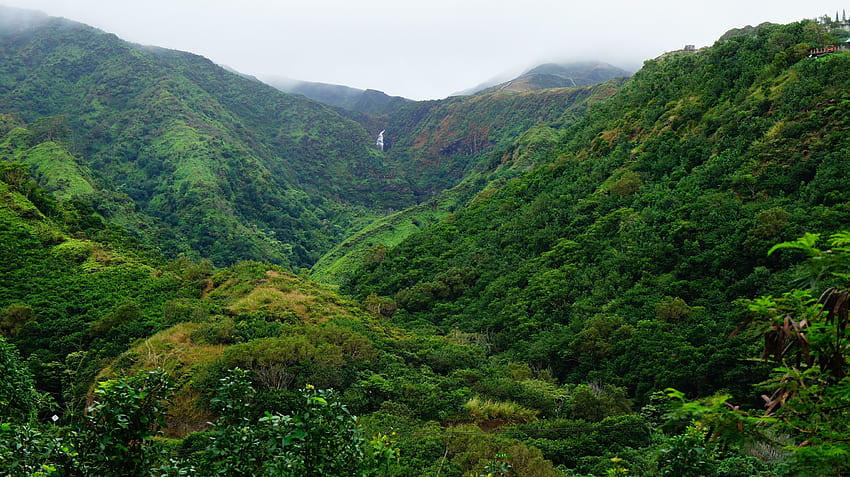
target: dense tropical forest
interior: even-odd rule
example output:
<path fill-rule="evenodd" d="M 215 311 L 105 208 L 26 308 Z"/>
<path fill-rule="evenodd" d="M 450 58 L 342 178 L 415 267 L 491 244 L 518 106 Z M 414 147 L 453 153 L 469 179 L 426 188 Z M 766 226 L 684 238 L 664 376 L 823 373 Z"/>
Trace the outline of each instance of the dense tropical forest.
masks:
<path fill-rule="evenodd" d="M 809 50 L 842 43 L 849 35 L 827 19 L 737 29 L 706 49 L 673 52 L 647 62 L 634 76 L 579 86 L 510 91 L 504 88 L 436 101 L 392 101 L 392 107 L 346 108 L 279 91 L 191 54 L 135 45 L 78 23 L 0 7 L 0 367 L 0 475 L 7 476 L 567 476 L 693 476 L 742 477 L 850 475 L 850 195 L 844 177 L 850 150 L 850 51 L 811 55 Z M 384 150 L 374 146 L 377 133 L 386 130 Z"/>

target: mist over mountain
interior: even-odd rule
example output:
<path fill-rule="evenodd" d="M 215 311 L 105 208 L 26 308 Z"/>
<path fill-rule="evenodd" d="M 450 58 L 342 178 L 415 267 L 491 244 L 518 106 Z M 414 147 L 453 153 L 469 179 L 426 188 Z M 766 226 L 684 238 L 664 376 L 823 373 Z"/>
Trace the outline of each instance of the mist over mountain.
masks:
<path fill-rule="evenodd" d="M 9 34 L 14 33 L 33 28 L 50 20 L 50 18 L 45 13 L 30 10 L 26 10 L 8 7 L 0 5 L 0 33 Z"/>
<path fill-rule="evenodd" d="M 603 62 L 579 62 L 551 63 L 540 64 L 529 69 L 512 79 L 494 79 L 456 93 L 450 96 L 462 96 L 491 93 L 500 91 L 513 92 L 525 92 L 535 90 L 593 85 L 617 78 L 631 76 L 628 71 Z M 393 112 L 411 100 L 405 98 L 389 96 L 380 91 L 369 89 L 365 90 L 341 85 L 303 81 L 280 77 L 270 77 L 264 81 L 284 92 L 300 94 L 317 101 L 334 106 L 371 115 L 379 115 Z"/>
<path fill-rule="evenodd" d="M 585 86 L 603 82 L 620 77 L 629 77 L 632 73 L 604 62 L 582 61 L 584 62 L 543 63 L 530 68 L 512 79 L 498 79 L 483 83 L 473 88 L 457 93 L 459 95 L 486 94 L 498 91 L 519 92 L 551 88 Z"/>
<path fill-rule="evenodd" d="M 411 100 L 395 96 L 390 96 L 380 91 L 369 89 L 365 90 L 339 85 L 335 85 L 317 82 L 307 82 L 278 77 L 267 78 L 265 82 L 284 92 L 303 95 L 311 99 L 333 106 L 372 115 L 378 115 L 393 112 Z"/>

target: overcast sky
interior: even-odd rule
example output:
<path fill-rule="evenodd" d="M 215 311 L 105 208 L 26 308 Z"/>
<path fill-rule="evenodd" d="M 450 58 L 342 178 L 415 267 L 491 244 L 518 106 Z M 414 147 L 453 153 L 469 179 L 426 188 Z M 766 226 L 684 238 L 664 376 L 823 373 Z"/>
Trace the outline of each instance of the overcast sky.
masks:
<path fill-rule="evenodd" d="M 850 4 L 831 0 L 817 2 L 781 0 L 767 1 L 729 0 L 700 1 L 664 0 L 512 0 L 93 0 L 0 0 L 0 4 L 38 10 L 84 23 L 116 34 L 127 41 L 193 52 L 208 57 L 215 62 L 261 78 L 279 76 L 381 90 L 389 94 L 418 99 L 442 98 L 505 73 L 515 73 L 545 61 L 599 59 L 629 70 L 637 70 L 644 60 L 689 44 L 708 46 L 729 29 L 766 21 L 785 23 L 843 12 Z"/>

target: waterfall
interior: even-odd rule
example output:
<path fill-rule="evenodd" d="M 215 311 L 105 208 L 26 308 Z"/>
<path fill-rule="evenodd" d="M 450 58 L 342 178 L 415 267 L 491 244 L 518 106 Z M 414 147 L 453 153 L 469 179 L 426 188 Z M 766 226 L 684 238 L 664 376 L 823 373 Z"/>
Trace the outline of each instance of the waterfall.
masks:
<path fill-rule="evenodd" d="M 382 130 L 379 134 L 376 141 L 376 145 L 381 151 L 382 153 L 384 150 L 384 139 L 383 137 L 385 130 Z"/>

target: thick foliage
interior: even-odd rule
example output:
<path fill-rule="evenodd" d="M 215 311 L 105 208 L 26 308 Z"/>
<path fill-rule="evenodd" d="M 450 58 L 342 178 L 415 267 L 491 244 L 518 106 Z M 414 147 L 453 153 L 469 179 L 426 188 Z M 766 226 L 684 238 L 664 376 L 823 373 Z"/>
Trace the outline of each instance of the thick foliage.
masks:
<path fill-rule="evenodd" d="M 735 332 L 754 333 L 764 336 L 764 352 L 761 358 L 776 364 L 769 380 L 760 384 L 768 392 L 763 395 L 765 411 L 743 409 L 731 404 L 732 396 L 724 394 L 700 401 L 688 402 L 680 391 L 668 390 L 678 405 L 676 411 L 679 415 L 697 419 L 705 429 L 702 435 L 711 430 L 711 437 L 723 445 L 750 446 L 754 443 L 773 449 L 775 455 L 782 448 L 791 453 L 789 470 L 795 475 L 846 475 L 850 470 L 850 434 L 846 425 L 850 415 L 850 367 L 847 363 L 850 356 L 850 338 L 847 331 L 848 293 L 846 286 L 828 288 L 818 299 L 813 296 L 813 288 L 791 290 L 779 296 L 766 296 L 744 301 L 752 316 Z M 817 248 L 818 234 L 807 234 L 795 241 L 781 243 L 770 250 L 801 250 L 807 255 L 806 260 L 796 268 L 799 278 L 816 289 L 828 284 L 847 283 L 850 266 L 850 234 L 844 232 L 831 236 L 829 251 Z M 690 457 L 679 456 L 676 461 L 692 467 L 698 465 L 695 447 L 678 442 L 680 448 L 689 448 Z M 672 474 L 682 472 L 672 460 L 667 462 Z M 675 442 L 687 440 L 687 433 Z"/>
<path fill-rule="evenodd" d="M 146 476 L 150 467 L 160 459 L 152 439 L 160 433 L 165 423 L 166 402 L 174 388 L 165 373 L 153 371 L 125 379 L 109 380 L 99 383 L 94 392 L 94 401 L 87 409 L 86 421 L 78 437 L 79 456 L 75 463 L 84 474 L 95 474 L 110 477 L 129 476 Z"/>
<path fill-rule="evenodd" d="M 239 476 L 249 475 L 288 476 L 318 475 L 372 477 L 388 476 L 398 453 L 384 435 L 368 441 L 361 437 L 360 427 L 344 405 L 335 400 L 330 390 L 304 389 L 301 402 L 289 415 L 269 414 L 255 422 L 244 411 L 254 395 L 247 372 L 235 368 L 222 382 L 214 402 L 216 409 L 222 414 L 202 451 L 187 457 L 170 456 L 165 448 L 153 441 L 164 425 L 164 405 L 171 388 L 166 374 L 156 371 L 100 383 L 95 391 L 95 401 L 89 408 L 86 422 L 81 428 L 62 433 L 50 432 L 23 425 L 0 424 L 0 463 L 3 476 L 19 475 L 128 476 L 172 475 Z"/>
<path fill-rule="evenodd" d="M 34 372 L 38 389 L 48 392 L 61 404 L 73 393 L 75 408 L 102 364 L 98 360 L 119 355 L 132 340 L 148 336 L 165 325 L 162 312 L 164 303 L 180 295 L 198 293 L 191 288 L 181 290 L 181 284 L 189 284 L 171 273 L 154 273 L 154 260 L 120 229 L 106 226 L 87 204 L 78 201 L 56 202 L 27 178 L 25 164 L 0 162 L 0 212 L 0 252 L 5 257 L 0 265 L 0 333 L 17 346 Z"/>
<path fill-rule="evenodd" d="M 0 381 L 0 422 L 27 423 L 33 421 L 41 401 L 41 397 L 34 387 L 34 382 L 31 372 L 25 366 L 16 348 L 0 336 L 0 367 L 3 371 Z"/>

